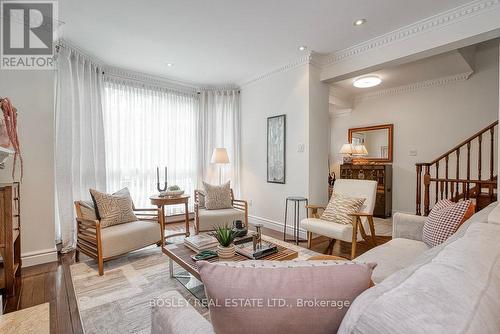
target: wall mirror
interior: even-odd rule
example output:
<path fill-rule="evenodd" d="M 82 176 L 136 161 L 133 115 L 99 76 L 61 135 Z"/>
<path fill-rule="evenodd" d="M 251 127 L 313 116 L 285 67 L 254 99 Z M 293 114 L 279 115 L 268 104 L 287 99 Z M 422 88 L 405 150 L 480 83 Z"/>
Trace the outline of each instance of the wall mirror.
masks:
<path fill-rule="evenodd" d="M 367 162 L 390 163 L 393 161 L 393 124 L 385 124 L 383 125 L 355 128 L 348 129 L 348 134 L 349 142 L 355 146 L 364 145 L 363 155 L 353 157 L 353 162 Z"/>

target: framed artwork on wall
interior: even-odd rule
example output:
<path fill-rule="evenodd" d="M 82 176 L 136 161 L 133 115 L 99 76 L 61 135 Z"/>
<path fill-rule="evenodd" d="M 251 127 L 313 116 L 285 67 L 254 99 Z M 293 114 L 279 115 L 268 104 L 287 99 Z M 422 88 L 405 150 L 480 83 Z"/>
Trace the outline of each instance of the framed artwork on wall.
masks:
<path fill-rule="evenodd" d="M 286 176 L 286 115 L 280 115 L 267 118 L 267 183 L 274 183 L 285 184 Z"/>

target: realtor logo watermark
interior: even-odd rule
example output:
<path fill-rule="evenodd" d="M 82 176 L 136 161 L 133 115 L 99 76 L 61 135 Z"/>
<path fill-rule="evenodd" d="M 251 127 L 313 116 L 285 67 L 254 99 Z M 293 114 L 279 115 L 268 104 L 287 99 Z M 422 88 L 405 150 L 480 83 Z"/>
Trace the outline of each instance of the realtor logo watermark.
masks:
<path fill-rule="evenodd" d="M 54 68 L 53 48 L 54 38 L 54 28 L 57 21 L 57 1 L 24 1 L 0 0 L 1 8 L 0 16 L 2 20 L 1 27 L 0 69 L 30 70 L 31 69 L 41 70 Z"/>

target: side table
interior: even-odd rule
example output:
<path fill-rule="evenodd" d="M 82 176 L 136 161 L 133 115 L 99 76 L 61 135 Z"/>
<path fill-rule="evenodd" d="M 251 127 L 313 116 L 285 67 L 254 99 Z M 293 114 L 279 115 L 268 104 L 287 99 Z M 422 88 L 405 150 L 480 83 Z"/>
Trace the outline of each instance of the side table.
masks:
<path fill-rule="evenodd" d="M 173 197 L 160 197 L 159 195 L 155 195 L 150 197 L 151 203 L 159 208 L 161 213 L 159 218 L 160 220 L 160 224 L 165 227 L 165 206 L 171 205 L 175 205 L 184 204 L 185 208 L 185 231 L 183 232 L 172 234 L 167 237 L 172 237 L 181 235 L 185 235 L 187 238 L 190 234 L 189 229 L 189 213 L 188 206 L 190 195 L 184 195 Z M 164 243 L 164 229 L 162 232 L 162 243 Z"/>
<path fill-rule="evenodd" d="M 299 239 L 299 233 L 300 211 L 300 206 L 301 202 L 305 202 L 306 217 L 308 217 L 308 212 L 307 207 L 308 203 L 308 199 L 304 197 L 292 196 L 286 198 L 285 205 L 285 217 L 284 224 L 283 241 L 294 241 L 297 246 L 300 242 L 304 242 L 308 240 L 303 239 Z M 289 202 L 292 202 L 294 205 L 294 218 L 293 222 L 294 238 L 292 239 L 286 239 L 286 234 Z"/>

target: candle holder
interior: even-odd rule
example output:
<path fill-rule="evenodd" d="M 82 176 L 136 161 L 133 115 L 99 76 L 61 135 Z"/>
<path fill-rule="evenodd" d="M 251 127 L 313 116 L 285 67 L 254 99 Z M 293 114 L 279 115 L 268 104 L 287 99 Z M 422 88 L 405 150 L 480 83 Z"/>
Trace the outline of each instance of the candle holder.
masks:
<path fill-rule="evenodd" d="M 160 186 L 160 180 L 159 171 L 159 167 L 157 167 L 157 189 L 161 194 L 161 192 L 165 192 L 167 190 L 168 186 L 167 182 L 168 178 L 168 171 L 166 166 L 165 165 L 164 174 L 164 185 L 162 189 Z"/>

